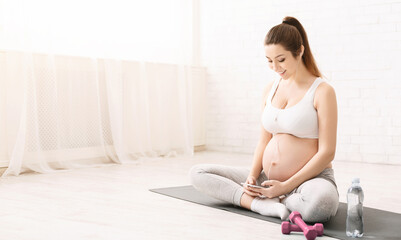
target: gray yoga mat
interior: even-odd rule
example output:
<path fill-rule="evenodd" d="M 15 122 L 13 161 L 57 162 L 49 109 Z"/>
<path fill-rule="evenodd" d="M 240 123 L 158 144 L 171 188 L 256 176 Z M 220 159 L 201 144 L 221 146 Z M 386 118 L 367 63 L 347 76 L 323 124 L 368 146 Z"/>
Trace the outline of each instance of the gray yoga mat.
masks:
<path fill-rule="evenodd" d="M 401 214 L 375 209 L 374 208 L 364 207 L 363 211 L 364 217 L 364 237 L 358 239 L 401 240 Z M 154 189 L 150 189 L 150 191 L 171 197 L 211 207 L 239 214 L 259 219 L 281 224 L 281 220 L 277 218 L 263 216 L 243 208 L 236 207 L 231 204 L 226 203 L 208 196 L 195 190 L 192 186 L 181 186 L 175 187 Z M 346 236 L 345 232 L 346 222 L 346 204 L 341 202 L 336 216 L 324 224 L 324 235 L 340 239 L 353 239 Z"/>

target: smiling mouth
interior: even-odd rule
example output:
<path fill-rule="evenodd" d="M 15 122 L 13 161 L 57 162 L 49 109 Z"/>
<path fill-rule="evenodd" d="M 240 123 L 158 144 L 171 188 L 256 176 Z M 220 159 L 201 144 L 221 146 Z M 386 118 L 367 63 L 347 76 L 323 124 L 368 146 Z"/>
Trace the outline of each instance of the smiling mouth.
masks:
<path fill-rule="evenodd" d="M 283 74 L 287 71 L 286 70 L 282 72 L 277 72 L 282 75 Z"/>

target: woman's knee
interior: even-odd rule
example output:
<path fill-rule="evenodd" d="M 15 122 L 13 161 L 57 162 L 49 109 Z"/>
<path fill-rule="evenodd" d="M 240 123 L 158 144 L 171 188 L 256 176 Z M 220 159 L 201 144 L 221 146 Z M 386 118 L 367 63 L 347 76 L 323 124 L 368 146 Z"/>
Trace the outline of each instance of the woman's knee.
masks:
<path fill-rule="evenodd" d="M 189 174 L 190 181 L 193 186 L 196 186 L 203 182 L 202 178 L 204 177 L 206 173 L 209 173 L 208 169 L 211 167 L 210 164 L 198 164 L 196 165 L 195 165 L 190 169 Z"/>
<path fill-rule="evenodd" d="M 326 222 L 331 219 L 330 218 L 336 214 L 338 207 L 339 204 L 338 197 L 334 197 L 330 194 L 331 195 L 323 195 L 316 199 L 305 207 L 302 216 L 305 222 Z"/>
<path fill-rule="evenodd" d="M 300 212 L 304 221 L 309 222 L 324 222 L 328 221 L 331 217 L 335 215 L 337 211 L 339 203 L 339 199 L 337 191 L 335 186 L 325 180 L 321 179 L 312 181 L 304 186 L 302 186 L 300 190 L 292 196 L 289 196 L 286 202 L 287 207 L 292 211 L 296 211 Z"/>
<path fill-rule="evenodd" d="M 338 194 L 334 186 L 331 188 L 327 188 L 323 191 L 319 191 L 314 195 L 312 196 L 304 214 L 305 221 L 314 222 L 324 222 L 328 221 L 331 217 L 335 215 L 337 211 L 339 203 L 339 199 Z"/>
<path fill-rule="evenodd" d="M 195 165 L 192 167 L 191 168 L 189 172 L 189 175 L 190 181 L 192 185 L 195 185 L 196 182 L 199 177 L 200 173 L 201 175 L 203 170 L 202 171 L 202 167 L 201 169 L 200 165 Z"/>

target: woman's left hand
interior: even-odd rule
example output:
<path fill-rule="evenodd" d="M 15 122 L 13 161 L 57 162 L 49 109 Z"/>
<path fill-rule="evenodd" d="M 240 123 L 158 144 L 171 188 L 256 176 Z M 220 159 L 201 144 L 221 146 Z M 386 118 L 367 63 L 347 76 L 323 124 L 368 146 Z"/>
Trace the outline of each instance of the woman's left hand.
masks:
<path fill-rule="evenodd" d="M 273 198 L 278 197 L 287 193 L 291 191 L 291 190 L 286 182 L 282 182 L 275 180 L 267 180 L 260 185 L 266 188 L 259 188 L 249 187 L 253 190 L 252 191 L 259 193 L 260 196 L 263 196 L 262 195 L 268 198 Z"/>

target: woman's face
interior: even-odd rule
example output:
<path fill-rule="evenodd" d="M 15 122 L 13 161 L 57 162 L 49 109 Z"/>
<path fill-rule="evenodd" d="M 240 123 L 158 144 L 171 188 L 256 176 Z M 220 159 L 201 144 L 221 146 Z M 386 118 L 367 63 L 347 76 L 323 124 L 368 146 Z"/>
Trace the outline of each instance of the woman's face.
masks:
<path fill-rule="evenodd" d="M 301 54 L 295 58 L 292 55 L 290 51 L 286 51 L 281 45 L 277 44 L 271 44 L 269 45 L 265 45 L 265 52 L 268 63 L 270 68 L 277 73 L 284 79 L 288 79 L 288 78 L 296 73 L 298 69 L 302 59 L 303 50 L 305 49 L 301 45 Z"/>

